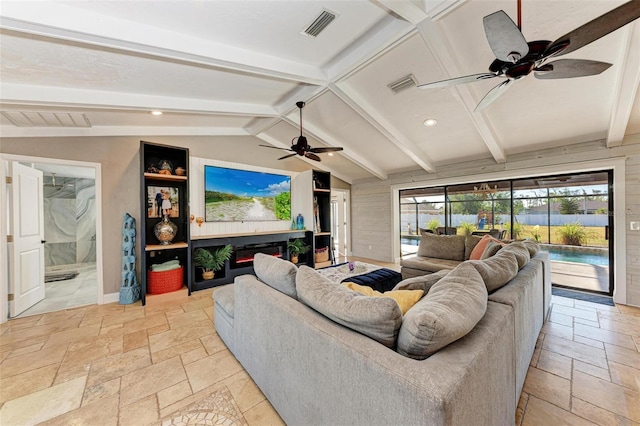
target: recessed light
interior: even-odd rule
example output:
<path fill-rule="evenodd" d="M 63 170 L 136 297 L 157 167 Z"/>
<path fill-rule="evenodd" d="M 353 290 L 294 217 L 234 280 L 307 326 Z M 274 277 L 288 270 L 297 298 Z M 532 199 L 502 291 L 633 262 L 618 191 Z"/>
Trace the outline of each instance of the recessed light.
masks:
<path fill-rule="evenodd" d="M 432 127 L 436 125 L 437 124 L 437 120 L 434 118 L 429 118 L 424 121 L 424 125 L 428 127 Z"/>
<path fill-rule="evenodd" d="M 329 156 L 333 156 L 334 154 L 331 152 L 328 153 Z"/>
<path fill-rule="evenodd" d="M 163 114 L 163 112 L 161 111 L 151 111 L 150 113 L 155 116 L 159 116 Z"/>

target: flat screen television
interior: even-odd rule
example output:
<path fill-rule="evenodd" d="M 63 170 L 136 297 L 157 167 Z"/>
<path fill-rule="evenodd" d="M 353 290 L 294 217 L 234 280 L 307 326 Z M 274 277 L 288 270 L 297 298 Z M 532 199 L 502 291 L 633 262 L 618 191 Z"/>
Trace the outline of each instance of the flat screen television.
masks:
<path fill-rule="evenodd" d="M 236 169 L 205 165 L 205 222 L 265 221 L 291 220 L 291 176 Z"/>

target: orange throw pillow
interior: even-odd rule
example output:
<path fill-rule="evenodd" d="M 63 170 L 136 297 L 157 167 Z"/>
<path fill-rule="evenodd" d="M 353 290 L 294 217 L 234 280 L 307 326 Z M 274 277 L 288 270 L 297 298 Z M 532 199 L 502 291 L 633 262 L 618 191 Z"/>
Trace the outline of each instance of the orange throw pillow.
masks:
<path fill-rule="evenodd" d="M 496 243 L 504 246 L 506 244 L 501 241 L 489 235 L 484 235 L 474 248 L 471 253 L 469 257 L 470 260 L 481 260 L 482 255 L 484 252 L 489 242 L 492 241 L 496 242 Z"/>

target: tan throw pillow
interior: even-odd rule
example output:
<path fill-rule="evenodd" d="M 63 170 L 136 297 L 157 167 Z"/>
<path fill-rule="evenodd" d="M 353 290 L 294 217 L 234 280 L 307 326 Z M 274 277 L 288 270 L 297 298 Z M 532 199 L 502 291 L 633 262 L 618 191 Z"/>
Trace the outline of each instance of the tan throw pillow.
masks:
<path fill-rule="evenodd" d="M 465 245 L 465 236 L 461 235 L 435 235 L 428 233 L 422 233 L 421 239 L 418 249 L 418 256 L 429 257 L 459 261 L 464 261 Z"/>
<path fill-rule="evenodd" d="M 290 262 L 268 255 L 261 253 L 256 253 L 254 257 L 254 271 L 259 280 L 273 288 L 297 300 L 296 286 L 295 281 L 298 268 Z"/>
<path fill-rule="evenodd" d="M 306 266 L 301 266 L 296 276 L 296 286 L 299 300 L 328 318 L 340 324 L 365 335 L 379 342 L 388 347 L 394 347 L 398 331 L 402 323 L 402 313 L 398 304 L 395 300 L 385 297 L 370 297 L 364 296 L 328 280 L 313 269 Z"/>
<path fill-rule="evenodd" d="M 368 286 L 365 286 L 349 282 L 343 282 L 342 285 L 350 289 L 366 296 L 375 297 L 388 297 L 396 301 L 400 307 L 403 315 L 416 303 L 420 300 L 424 293 L 424 290 L 393 290 L 382 293 Z"/>
<path fill-rule="evenodd" d="M 485 314 L 487 306 L 487 291 L 480 275 L 473 266 L 466 262 L 461 264 L 453 270 L 432 287 L 430 291 L 406 314 L 399 332 L 397 349 L 400 354 L 416 359 L 424 359 L 451 343 L 463 337 L 470 332 Z"/>
<path fill-rule="evenodd" d="M 410 278 L 408 278 L 398 283 L 392 290 L 423 290 L 424 294 L 428 293 L 431 287 L 450 272 L 450 269 L 444 269 L 434 273 Z"/>

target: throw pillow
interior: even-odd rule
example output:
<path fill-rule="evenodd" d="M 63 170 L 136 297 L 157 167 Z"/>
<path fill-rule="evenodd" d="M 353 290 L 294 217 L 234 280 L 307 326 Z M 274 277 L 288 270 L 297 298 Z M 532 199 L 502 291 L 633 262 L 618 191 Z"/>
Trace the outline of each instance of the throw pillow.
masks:
<path fill-rule="evenodd" d="M 500 288 L 506 284 L 517 275 L 519 268 L 515 253 L 508 251 L 505 247 L 492 257 L 485 260 L 472 260 L 468 261 L 480 274 L 488 292 L 490 293 Z"/>
<path fill-rule="evenodd" d="M 465 255 L 464 259 L 469 260 L 471 253 L 475 247 L 480 241 L 482 238 L 481 236 L 471 235 L 467 235 L 465 239 Z"/>
<path fill-rule="evenodd" d="M 465 245 L 465 236 L 461 235 L 434 235 L 427 233 L 422 233 L 418 250 L 418 256 L 429 257 L 459 261 L 464 261 Z"/>
<path fill-rule="evenodd" d="M 396 285 L 392 290 L 423 290 L 424 294 L 428 293 L 431 287 L 450 272 L 450 269 L 444 269 L 434 273 L 410 278 L 405 279 Z"/>
<path fill-rule="evenodd" d="M 490 236 L 491 235 L 484 235 L 481 239 L 476 245 L 472 251 L 469 257 L 470 260 L 480 260 L 486 248 L 487 244 L 491 241 L 500 244 L 504 244 L 499 240 Z"/>
<path fill-rule="evenodd" d="M 465 262 L 461 264 L 453 270 L 432 287 L 428 294 L 421 299 L 412 309 L 407 312 L 399 332 L 397 349 L 400 354 L 416 359 L 424 359 L 451 343 L 463 337 L 470 332 L 485 314 L 487 306 L 487 291 L 480 275 L 473 266 Z"/>
<path fill-rule="evenodd" d="M 296 276 L 296 286 L 299 300 L 328 318 L 338 323 L 373 339 L 388 347 L 393 347 L 395 343 L 399 329 L 402 323 L 402 312 L 397 302 L 387 297 L 369 297 L 361 295 L 344 287 L 330 281 L 313 269 L 306 266 L 301 266 Z"/>
<path fill-rule="evenodd" d="M 516 257 L 518 264 L 518 268 L 521 269 L 529 262 L 530 258 L 529 250 L 525 246 L 522 241 L 513 242 L 504 247 L 503 250 L 513 253 Z"/>
<path fill-rule="evenodd" d="M 493 241 L 489 241 L 484 251 L 481 256 L 480 260 L 484 260 L 489 258 L 496 254 L 503 246 L 502 244 L 497 243 Z"/>
<path fill-rule="evenodd" d="M 540 247 L 538 243 L 536 241 L 529 239 L 527 239 L 523 241 L 522 242 L 528 250 L 531 258 L 532 258 L 540 251 Z"/>
<path fill-rule="evenodd" d="M 377 297 L 388 297 L 396 301 L 400 307 L 403 315 L 422 298 L 424 291 L 422 290 L 393 290 L 382 293 L 368 286 L 365 286 L 350 282 L 343 282 L 342 285 L 350 289 L 366 296 Z"/>
<path fill-rule="evenodd" d="M 296 281 L 297 268 L 293 263 L 268 255 L 261 253 L 256 253 L 254 257 L 254 271 L 259 280 L 273 288 L 297 300 Z"/>

